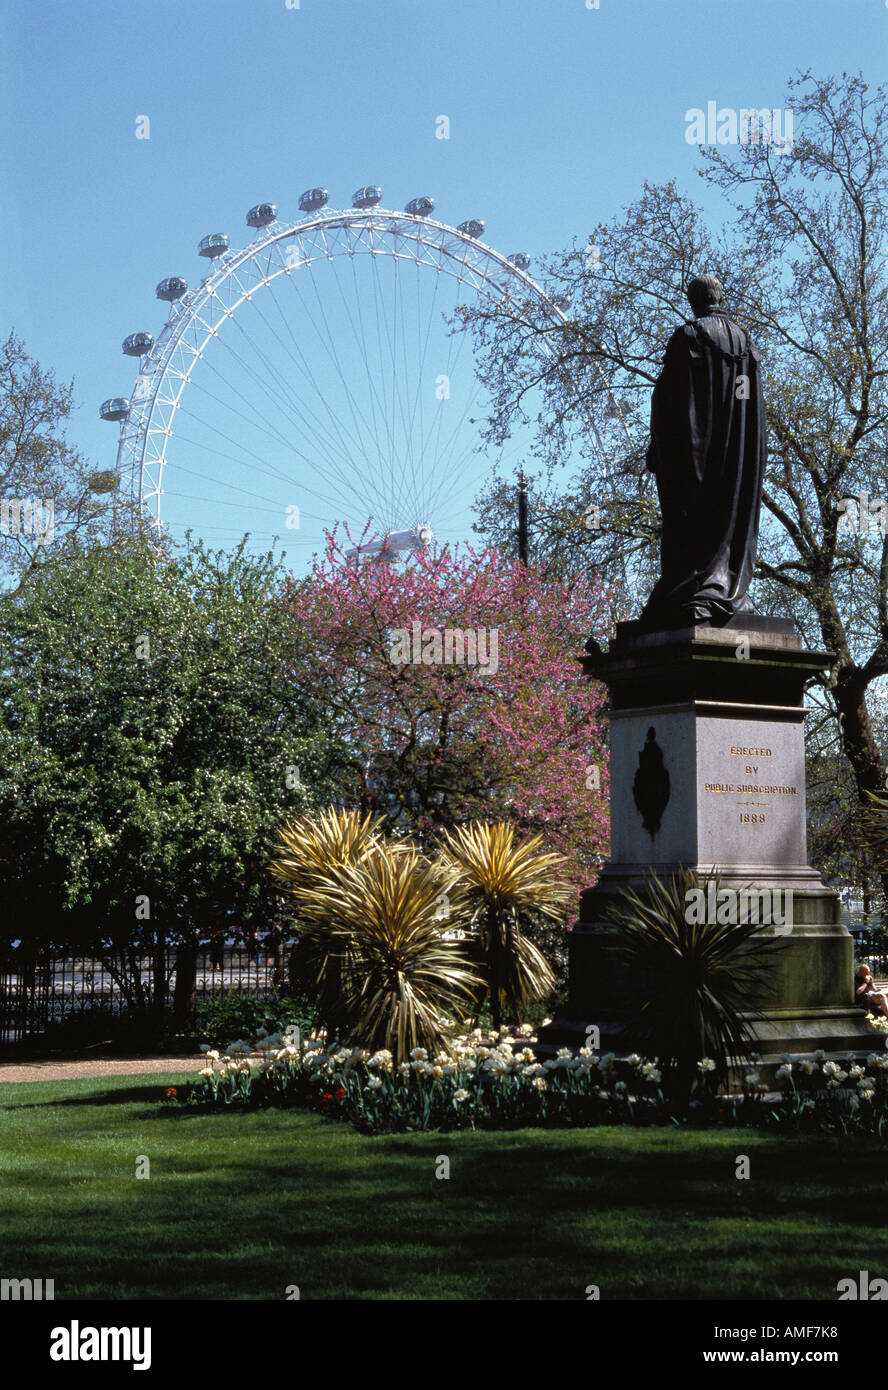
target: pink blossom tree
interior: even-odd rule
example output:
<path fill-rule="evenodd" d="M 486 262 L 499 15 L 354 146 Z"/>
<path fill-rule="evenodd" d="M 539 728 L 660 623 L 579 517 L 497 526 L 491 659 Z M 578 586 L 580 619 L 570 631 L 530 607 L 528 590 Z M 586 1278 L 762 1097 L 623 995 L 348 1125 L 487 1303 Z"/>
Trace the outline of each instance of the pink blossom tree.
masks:
<path fill-rule="evenodd" d="M 406 562 L 346 558 L 334 535 L 308 577 L 290 582 L 287 600 L 314 653 L 307 671 L 347 761 L 343 798 L 361 809 L 386 814 L 393 828 L 409 829 L 427 843 L 435 828 L 474 819 L 510 819 L 525 833 L 541 832 L 548 847 L 565 855 L 578 887 L 592 882 L 607 850 L 608 826 L 603 687 L 583 678 L 577 658 L 589 633 L 607 626 L 607 594 L 587 574 L 567 585 L 499 557 L 495 551 L 454 555 L 448 550 L 415 554 Z"/>

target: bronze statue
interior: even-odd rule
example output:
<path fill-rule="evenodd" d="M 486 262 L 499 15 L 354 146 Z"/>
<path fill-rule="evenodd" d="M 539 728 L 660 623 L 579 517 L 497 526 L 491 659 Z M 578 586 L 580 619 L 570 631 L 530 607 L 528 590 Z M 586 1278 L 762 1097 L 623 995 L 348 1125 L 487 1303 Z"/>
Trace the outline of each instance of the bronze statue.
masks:
<path fill-rule="evenodd" d="M 720 625 L 753 608 L 747 593 L 755 561 L 766 446 L 765 415 L 759 353 L 747 334 L 730 319 L 723 305 L 722 287 L 713 275 L 692 279 L 686 291 L 695 317 L 672 333 L 653 394 L 647 467 L 655 473 L 662 516 L 661 575 L 640 617 L 646 628 L 657 629 L 705 623 Z"/>

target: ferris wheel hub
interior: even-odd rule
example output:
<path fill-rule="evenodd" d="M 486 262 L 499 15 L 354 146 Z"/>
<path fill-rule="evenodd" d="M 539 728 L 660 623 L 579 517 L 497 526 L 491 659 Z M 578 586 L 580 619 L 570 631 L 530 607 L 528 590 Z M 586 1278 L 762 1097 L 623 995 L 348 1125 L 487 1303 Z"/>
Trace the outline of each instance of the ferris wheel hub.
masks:
<path fill-rule="evenodd" d="M 425 520 L 405 530 L 387 532 L 381 537 L 374 537 L 366 542 L 350 548 L 345 552 L 346 558 L 362 556 L 377 556 L 381 558 L 393 558 L 397 553 L 424 551 L 430 547 L 434 539 L 434 533 L 430 524 Z"/>

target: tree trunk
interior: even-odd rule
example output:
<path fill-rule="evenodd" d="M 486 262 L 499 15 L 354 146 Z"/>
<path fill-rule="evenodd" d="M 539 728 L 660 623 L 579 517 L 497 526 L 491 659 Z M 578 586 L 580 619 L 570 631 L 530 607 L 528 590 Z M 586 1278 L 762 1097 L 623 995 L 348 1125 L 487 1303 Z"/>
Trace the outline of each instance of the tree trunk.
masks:
<path fill-rule="evenodd" d="M 874 736 L 865 698 L 866 685 L 857 674 L 848 673 L 844 680 L 841 676 L 834 692 L 840 715 L 842 746 L 853 770 L 859 799 L 862 807 L 868 806 L 867 793 L 885 791 L 885 766 Z M 888 901 L 888 864 L 879 871 L 883 892 Z"/>
<path fill-rule="evenodd" d="M 196 996 L 196 969 L 199 944 L 196 938 L 192 938 L 176 947 L 176 980 L 173 1003 L 174 1025 L 178 1032 L 187 1032 L 193 1029 L 195 1022 Z"/>

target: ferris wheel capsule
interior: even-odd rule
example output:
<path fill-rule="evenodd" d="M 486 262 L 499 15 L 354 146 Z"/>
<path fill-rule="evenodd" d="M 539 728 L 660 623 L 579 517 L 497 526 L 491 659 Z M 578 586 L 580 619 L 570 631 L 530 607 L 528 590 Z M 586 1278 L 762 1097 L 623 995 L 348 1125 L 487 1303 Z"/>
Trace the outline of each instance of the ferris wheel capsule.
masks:
<path fill-rule="evenodd" d="M 269 203 L 260 203 L 251 208 L 246 215 L 246 224 L 253 228 L 260 229 L 266 227 L 276 220 L 277 212 L 276 206 Z"/>
<path fill-rule="evenodd" d="M 529 268 L 531 261 L 530 256 L 522 252 L 518 252 L 507 257 L 508 261 L 518 269 L 526 272 Z"/>
<path fill-rule="evenodd" d="M 408 202 L 405 207 L 404 211 L 409 214 L 422 217 L 428 217 L 434 209 L 434 199 L 426 196 L 420 196 Z"/>
<path fill-rule="evenodd" d="M 306 213 L 313 213 L 324 207 L 328 201 L 329 195 L 326 189 L 318 187 L 307 190 L 302 194 L 299 200 L 299 208 Z"/>
<path fill-rule="evenodd" d="M 154 345 L 154 337 L 148 332 L 138 332 L 128 336 L 123 342 L 122 350 L 125 355 L 141 357 L 148 353 Z"/>
<path fill-rule="evenodd" d="M 187 291 L 187 283 L 182 277 L 168 277 L 159 282 L 156 288 L 156 297 L 161 300 L 172 302 L 181 298 Z"/>
<path fill-rule="evenodd" d="M 100 418 L 108 422 L 118 422 L 128 417 L 130 406 L 129 398 L 109 398 L 100 405 Z"/>
<path fill-rule="evenodd" d="M 457 230 L 464 234 L 476 239 L 482 236 L 485 229 L 485 225 L 483 221 L 475 219 L 470 219 L 459 224 Z"/>
<path fill-rule="evenodd" d="M 229 247 L 229 239 L 226 234 L 214 233 L 203 237 L 199 243 L 198 251 L 201 256 L 211 259 L 217 258 L 225 254 Z"/>
<path fill-rule="evenodd" d="M 353 207 L 359 209 L 368 209 L 379 204 L 382 197 L 382 187 L 374 185 L 369 185 L 360 188 L 354 193 L 352 203 Z"/>

